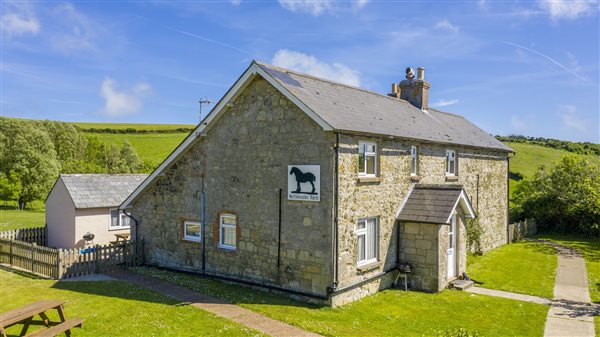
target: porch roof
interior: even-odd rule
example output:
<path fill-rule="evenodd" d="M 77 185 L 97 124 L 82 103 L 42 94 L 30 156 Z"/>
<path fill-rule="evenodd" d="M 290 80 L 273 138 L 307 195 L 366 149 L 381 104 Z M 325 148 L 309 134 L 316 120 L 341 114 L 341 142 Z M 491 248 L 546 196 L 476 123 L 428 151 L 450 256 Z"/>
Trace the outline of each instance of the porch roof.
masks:
<path fill-rule="evenodd" d="M 397 215 L 397 220 L 403 221 L 429 223 L 444 224 L 449 224 L 453 213 L 459 205 L 463 212 L 467 217 L 474 218 L 475 214 L 469 199 L 462 185 L 440 185 L 414 184 L 403 203 L 398 210 Z"/>

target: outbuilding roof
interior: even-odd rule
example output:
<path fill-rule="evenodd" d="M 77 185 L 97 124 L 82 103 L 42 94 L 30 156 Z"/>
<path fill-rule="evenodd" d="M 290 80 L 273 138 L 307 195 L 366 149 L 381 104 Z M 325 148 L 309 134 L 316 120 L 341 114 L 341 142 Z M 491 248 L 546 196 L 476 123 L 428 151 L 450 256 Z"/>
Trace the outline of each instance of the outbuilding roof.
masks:
<path fill-rule="evenodd" d="M 68 192 L 71 197 L 76 209 L 110 207 L 117 207 L 131 194 L 148 175 L 146 174 L 61 174 L 59 179 L 61 179 L 66 187 Z"/>
<path fill-rule="evenodd" d="M 464 213 L 471 218 L 475 217 L 473 209 L 462 185 L 437 185 L 415 184 L 412 188 L 398 212 L 397 220 L 415 222 L 441 224 L 449 224 L 456 207 L 460 205 Z"/>
<path fill-rule="evenodd" d="M 335 130 L 394 136 L 404 138 L 433 142 L 464 145 L 473 147 L 486 148 L 508 152 L 514 151 L 492 136 L 461 116 L 433 109 L 421 110 L 405 100 L 399 99 L 351 86 L 296 72 L 264 63 L 256 62 L 259 66 L 321 118 Z"/>

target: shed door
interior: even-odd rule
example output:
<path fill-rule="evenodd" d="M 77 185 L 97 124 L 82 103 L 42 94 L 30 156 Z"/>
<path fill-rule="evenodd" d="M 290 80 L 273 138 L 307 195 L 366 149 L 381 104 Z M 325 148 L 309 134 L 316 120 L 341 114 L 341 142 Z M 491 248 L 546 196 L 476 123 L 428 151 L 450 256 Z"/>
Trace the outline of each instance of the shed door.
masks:
<path fill-rule="evenodd" d="M 448 279 L 456 277 L 456 228 L 457 216 L 455 212 L 451 218 L 451 222 L 448 236 L 449 240 L 448 251 L 447 253 L 448 257 Z"/>

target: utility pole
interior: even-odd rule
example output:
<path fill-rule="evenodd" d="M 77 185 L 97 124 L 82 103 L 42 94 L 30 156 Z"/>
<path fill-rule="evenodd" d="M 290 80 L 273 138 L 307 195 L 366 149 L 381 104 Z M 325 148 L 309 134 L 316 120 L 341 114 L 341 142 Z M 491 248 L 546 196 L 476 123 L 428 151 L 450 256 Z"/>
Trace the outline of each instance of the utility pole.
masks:
<path fill-rule="evenodd" d="M 206 98 L 199 100 L 200 109 L 199 113 L 200 113 L 199 119 L 201 123 L 202 120 L 202 110 L 203 104 L 212 104 L 212 101 L 210 101 Z"/>

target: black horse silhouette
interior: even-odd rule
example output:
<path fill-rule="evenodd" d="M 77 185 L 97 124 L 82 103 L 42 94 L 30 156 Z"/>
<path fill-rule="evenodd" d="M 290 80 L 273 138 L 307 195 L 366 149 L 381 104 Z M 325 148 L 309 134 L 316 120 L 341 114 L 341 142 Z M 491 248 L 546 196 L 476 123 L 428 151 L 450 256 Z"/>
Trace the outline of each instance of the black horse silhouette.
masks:
<path fill-rule="evenodd" d="M 290 172 L 290 175 L 295 175 L 295 177 L 297 184 L 297 188 L 295 192 L 295 193 L 299 193 L 316 194 L 315 191 L 315 187 L 314 182 L 316 181 L 316 177 L 312 173 L 308 172 L 304 173 L 298 168 L 293 166 Z M 307 183 L 307 182 L 311 184 L 312 186 L 312 191 L 309 193 L 305 192 L 301 192 L 301 188 L 300 184 L 303 183 Z"/>

